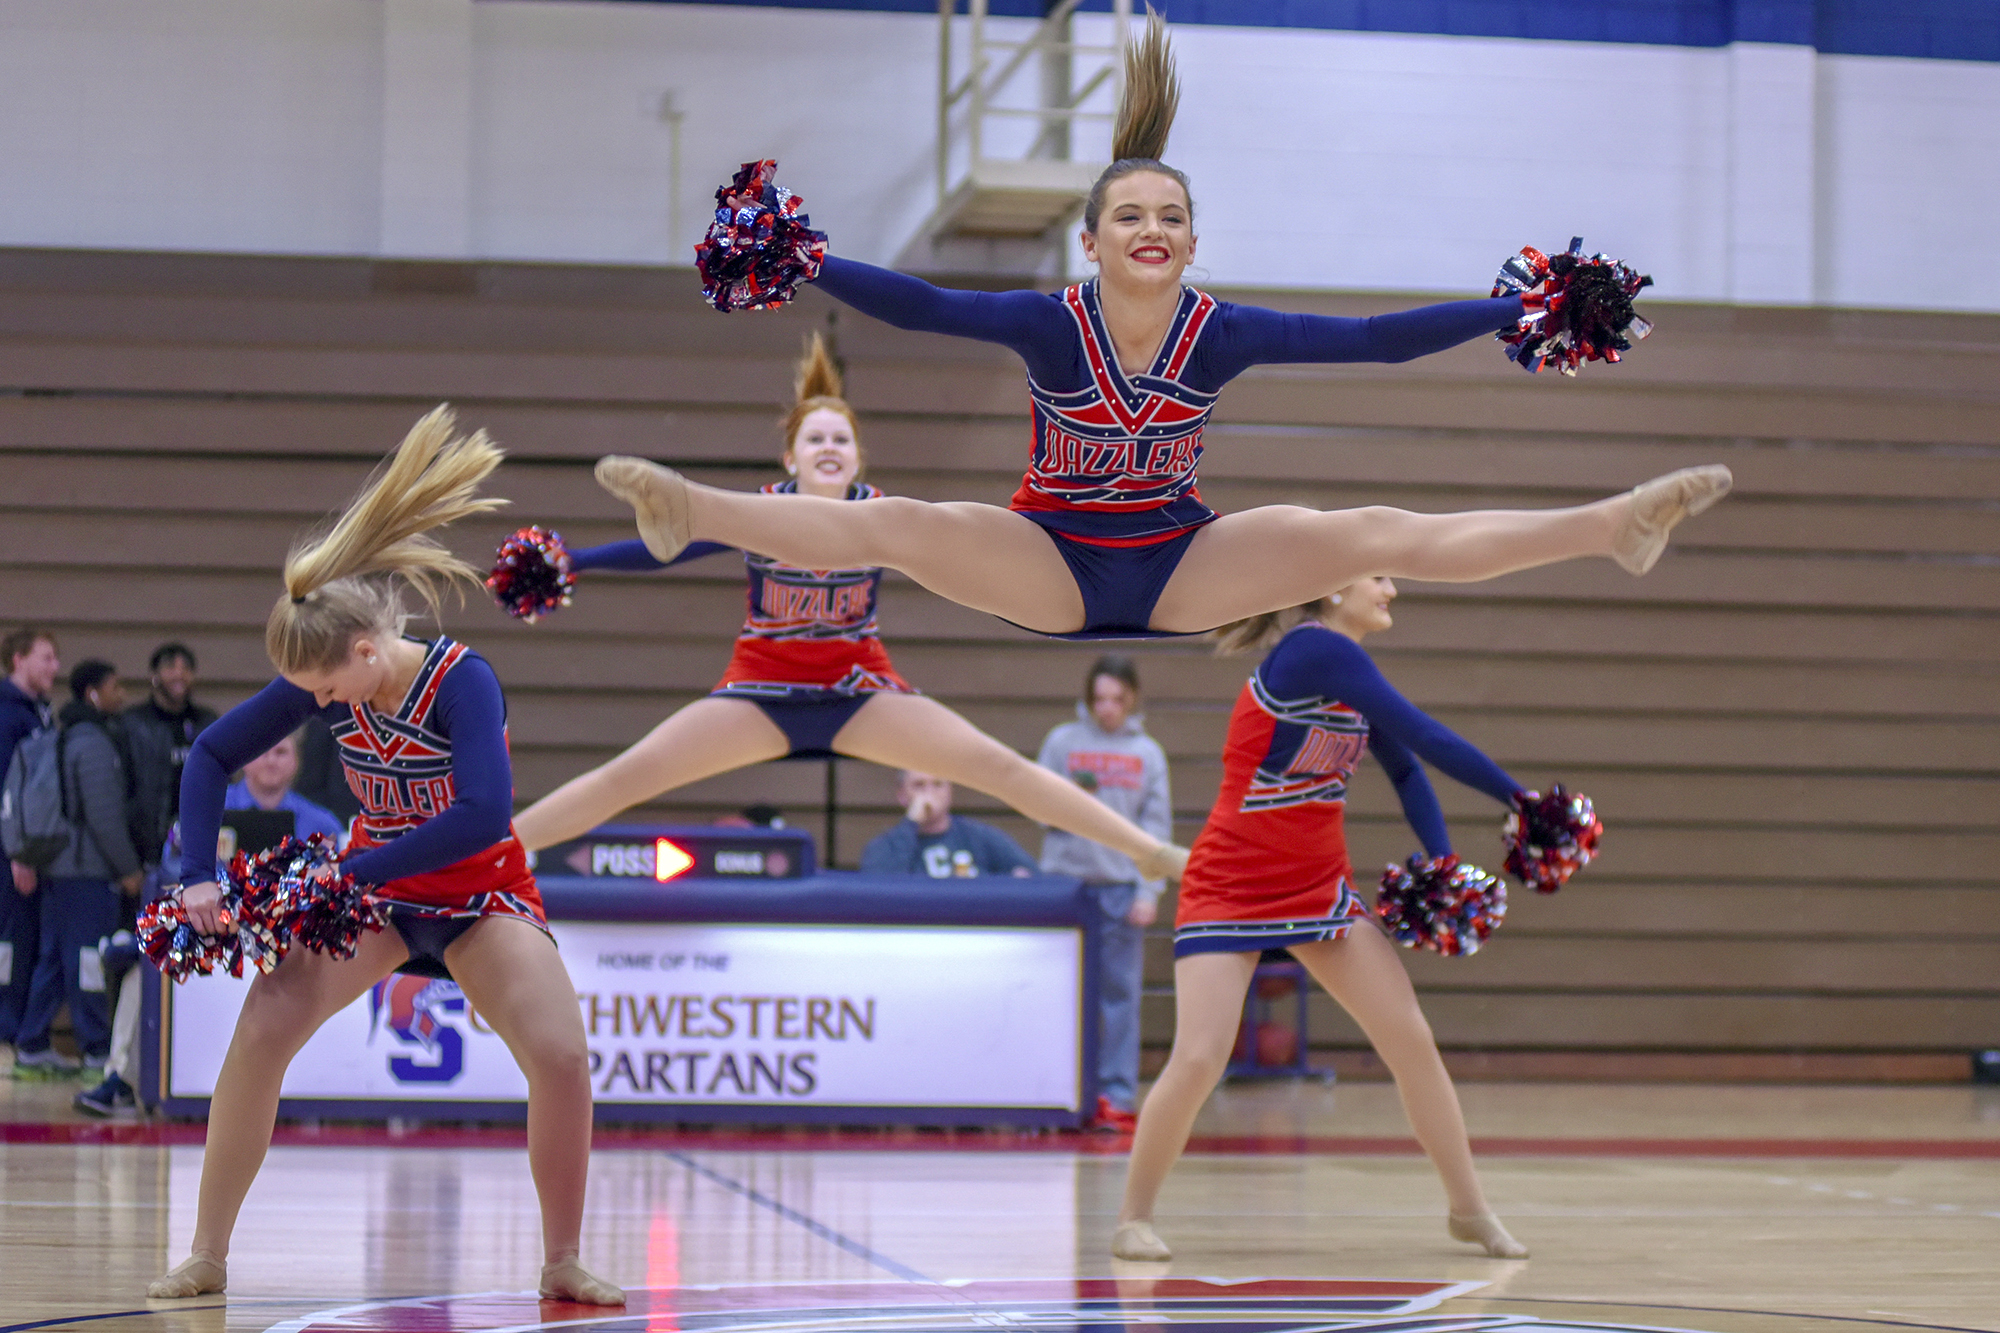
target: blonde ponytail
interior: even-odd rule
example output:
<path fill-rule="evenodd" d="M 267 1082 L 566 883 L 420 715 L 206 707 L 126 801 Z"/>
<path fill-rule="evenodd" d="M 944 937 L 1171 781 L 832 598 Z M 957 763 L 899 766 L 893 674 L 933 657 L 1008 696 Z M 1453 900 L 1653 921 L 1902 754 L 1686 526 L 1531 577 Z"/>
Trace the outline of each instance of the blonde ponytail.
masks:
<path fill-rule="evenodd" d="M 1192 212 L 1191 185 L 1185 174 L 1161 161 L 1178 109 L 1180 85 L 1164 19 L 1148 5 L 1144 33 L 1127 45 L 1124 54 L 1124 85 L 1118 107 L 1112 141 L 1113 161 L 1094 184 L 1085 204 L 1084 231 L 1095 234 L 1109 186 L 1114 181 L 1143 171 L 1163 174 L 1178 182 L 1187 195 Z"/>
<path fill-rule="evenodd" d="M 482 575 L 428 534 L 432 529 L 506 505 L 506 500 L 478 496 L 477 489 L 504 457 L 481 429 L 468 437 L 453 435 L 455 418 L 448 406 L 440 406 L 420 420 L 324 536 L 295 545 L 283 569 L 284 590 L 266 621 L 266 651 L 281 673 L 332 670 L 345 662 L 355 637 L 368 633 L 398 635 L 406 618 L 399 585 L 414 587 L 435 616 L 444 591 L 459 582 L 480 583 Z"/>
<path fill-rule="evenodd" d="M 1296 607 L 1263 613 L 1230 623 L 1212 631 L 1217 655 L 1226 656 L 1266 650 L 1299 624 L 1322 619 L 1331 609 L 1330 599 L 1324 597 Z"/>
<path fill-rule="evenodd" d="M 804 352 L 796 366 L 794 379 L 795 401 L 782 422 L 785 450 L 789 452 L 806 417 L 813 412 L 822 409 L 838 412 L 848 420 L 860 453 L 860 430 L 857 416 L 845 399 L 843 377 L 822 335 L 816 331 L 811 335 Z M 865 452 L 861 452 L 862 461 L 865 467 Z"/>

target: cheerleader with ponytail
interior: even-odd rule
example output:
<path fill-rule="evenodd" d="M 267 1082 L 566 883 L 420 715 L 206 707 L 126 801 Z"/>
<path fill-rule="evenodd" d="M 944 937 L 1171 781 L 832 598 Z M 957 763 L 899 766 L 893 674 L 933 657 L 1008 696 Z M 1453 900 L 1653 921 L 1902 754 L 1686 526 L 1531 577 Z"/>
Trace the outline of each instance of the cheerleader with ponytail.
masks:
<path fill-rule="evenodd" d="M 1425 854 L 1387 876 L 1376 911 L 1406 944 L 1426 944 L 1448 953 L 1472 952 L 1506 905 L 1498 881 L 1454 857 L 1440 807 L 1419 758 L 1523 814 L 1538 801 L 1477 749 L 1415 708 L 1384 679 L 1357 641 L 1390 625 L 1394 583 L 1371 577 L 1299 608 L 1240 621 L 1218 635 L 1223 652 L 1269 649 L 1240 695 L 1229 725 L 1219 797 L 1194 847 L 1178 899 L 1175 933 L 1176 1032 L 1170 1058 L 1140 1110 L 1112 1253 L 1124 1259 L 1165 1261 L 1172 1253 L 1151 1227 L 1155 1197 L 1185 1144 L 1197 1113 L 1227 1065 L 1257 961 L 1265 949 L 1287 949 L 1354 1018 L 1393 1075 L 1410 1122 L 1447 1189 L 1450 1235 L 1504 1259 L 1528 1254 L 1490 1211 L 1475 1170 L 1457 1097 L 1395 949 L 1355 890 L 1342 826 L 1347 783 L 1365 749 L 1386 769 Z"/>
<path fill-rule="evenodd" d="M 1191 633 L 1308 601 L 1323 590 L 1374 575 L 1467 583 L 1575 557 L 1610 557 L 1636 575 L 1652 567 L 1675 524 L 1713 504 L 1731 485 L 1723 466 L 1682 470 L 1597 503 L 1570 509 L 1419 514 L 1382 507 L 1326 512 L 1276 505 L 1218 517 L 1196 490 L 1203 431 L 1224 384 L 1256 364 L 1409 360 L 1537 319 L 1523 300 L 1555 310 L 1564 300 L 1536 288 L 1542 269 L 1510 262 L 1498 295 L 1357 320 L 1287 313 L 1221 302 L 1181 282 L 1197 246 L 1189 178 L 1163 161 L 1179 90 L 1163 23 L 1150 14 L 1144 39 L 1129 47 L 1112 162 L 1085 202 L 1081 243 L 1098 276 L 1059 293 L 958 291 L 834 256 L 799 241 L 796 199 L 765 184 L 760 163 L 738 180 L 745 190 L 779 200 L 792 266 L 833 297 L 894 326 L 1000 342 L 1026 361 L 1035 426 L 1028 471 L 1009 507 L 894 499 L 859 507 L 818 500 L 800 503 L 700 486 L 643 460 L 614 456 L 599 462 L 599 482 L 634 507 L 647 546 L 664 561 L 694 539 L 718 540 L 808 568 L 874 564 L 898 569 L 938 594 L 1053 637 L 1116 638 Z M 775 303 L 770 284 L 754 275 L 743 305 Z M 1557 256 L 1566 275 L 1583 262 Z M 699 261 L 712 267 L 713 240 Z"/>
<path fill-rule="evenodd" d="M 1141 879 L 1177 878 L 1187 852 L 1142 830 L 1072 783 L 1025 758 L 941 704 L 915 691 L 896 671 L 877 633 L 876 612 L 880 567 L 797 566 L 746 551 L 749 610 L 724 677 L 712 692 L 675 712 L 617 758 L 568 782 L 521 813 L 515 824 L 523 844 L 536 850 L 581 834 L 620 811 L 688 783 L 767 760 L 840 755 L 929 774 L 990 794 L 1038 822 L 1077 834 L 1133 858 Z M 842 396 L 842 381 L 817 333 L 798 367 L 794 403 L 784 422 L 783 463 L 791 478 L 764 488 L 762 497 L 780 512 L 821 505 L 861 514 L 891 502 L 861 478 L 865 461 L 856 414 Z M 510 540 L 489 583 L 514 614 L 547 610 L 550 600 L 522 601 L 513 586 L 548 586 L 546 577 L 521 577 L 523 557 L 574 570 L 651 570 L 731 549 L 714 542 L 692 544 L 663 561 L 638 540 L 566 553 L 551 535 L 534 528 Z M 529 558 L 524 543 L 543 548 Z"/>
<path fill-rule="evenodd" d="M 283 589 L 267 620 L 266 644 L 280 677 L 204 731 L 185 764 L 180 802 L 184 852 L 180 905 L 191 927 L 213 937 L 233 930 L 216 882 L 217 837 L 228 776 L 317 714 L 330 724 L 349 783 L 363 804 L 338 872 L 373 890 L 391 928 L 363 931 L 348 958 L 297 945 L 251 983 L 211 1100 L 192 1256 L 149 1287 L 151 1299 L 185 1298 L 225 1290 L 228 1247 L 242 1202 L 269 1148 L 286 1068 L 305 1042 L 328 1019 L 396 970 L 452 979 L 506 1044 L 528 1078 L 528 1158 L 541 1206 L 545 1261 L 538 1284 L 544 1298 L 622 1306 L 623 1292 L 582 1268 L 578 1256 L 592 1120 L 588 1052 L 571 982 L 548 933 L 537 886 L 510 826 L 512 783 L 501 685 L 483 657 L 449 639 L 406 636 L 401 588 L 414 590 L 432 613 L 449 587 L 479 576 L 429 535 L 434 529 L 505 503 L 477 493 L 502 456 L 482 432 L 457 437 L 450 411 L 439 407 L 419 423 L 326 535 L 295 548 L 284 566 Z"/>

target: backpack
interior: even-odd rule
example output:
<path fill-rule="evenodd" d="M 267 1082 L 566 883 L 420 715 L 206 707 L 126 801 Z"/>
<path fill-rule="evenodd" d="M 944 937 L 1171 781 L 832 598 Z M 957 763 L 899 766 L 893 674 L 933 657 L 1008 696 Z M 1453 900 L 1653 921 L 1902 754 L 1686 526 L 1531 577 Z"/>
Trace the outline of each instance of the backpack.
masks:
<path fill-rule="evenodd" d="M 45 728 L 20 742 L 9 764 L 0 793 L 0 835 L 13 859 L 40 871 L 47 868 L 70 847 L 74 832 L 64 772 L 64 728 Z"/>

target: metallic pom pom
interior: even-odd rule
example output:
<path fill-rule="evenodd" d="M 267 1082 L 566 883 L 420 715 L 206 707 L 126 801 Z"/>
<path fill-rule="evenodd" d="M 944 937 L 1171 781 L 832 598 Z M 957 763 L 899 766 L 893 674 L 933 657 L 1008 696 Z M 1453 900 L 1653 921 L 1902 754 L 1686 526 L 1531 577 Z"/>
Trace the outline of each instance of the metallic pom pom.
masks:
<path fill-rule="evenodd" d="M 565 543 L 557 532 L 537 526 L 528 526 L 508 536 L 497 548 L 494 563 L 485 583 L 501 607 L 511 616 L 533 624 L 542 615 L 571 605 L 576 579 Z"/>
<path fill-rule="evenodd" d="M 1556 783 L 1545 796 L 1534 792 L 1518 793 L 1504 826 L 1505 869 L 1525 885 L 1543 893 L 1554 893 L 1596 855 L 1603 828 L 1590 799 Z"/>
<path fill-rule="evenodd" d="M 1621 354 L 1652 331 L 1651 323 L 1635 313 L 1633 298 L 1653 280 L 1604 254 L 1582 256 L 1582 237 L 1576 237 L 1567 252 L 1551 257 L 1527 246 L 1501 268 L 1491 295 L 1521 294 L 1525 311 L 1515 327 L 1495 335 L 1508 346 L 1507 356 L 1532 373 L 1551 362 L 1565 375 L 1574 375 L 1580 364 L 1591 359 L 1617 363 Z"/>
<path fill-rule="evenodd" d="M 703 296 L 719 311 L 771 309 L 792 301 L 800 285 L 817 277 L 825 258 L 827 235 L 811 229 L 809 217 L 801 209 L 802 199 L 772 182 L 776 160 L 745 163 L 730 183 L 716 192 L 718 208 L 704 239 L 695 246 L 695 262 L 703 282 Z"/>
<path fill-rule="evenodd" d="M 350 876 L 338 872 L 339 853 L 331 839 L 316 834 L 303 841 L 288 837 L 275 847 L 252 855 L 239 852 L 217 876 L 222 908 L 234 926 L 233 933 L 211 936 L 200 933 L 188 920 L 178 889 L 147 906 L 138 917 L 138 940 L 147 957 L 171 981 L 222 970 L 241 978 L 247 966 L 266 973 L 274 970 L 295 942 L 338 959 L 353 957 L 362 931 L 382 929 L 387 922 L 379 902 Z"/>
<path fill-rule="evenodd" d="M 1374 911 L 1385 927 L 1405 948 L 1428 948 L 1446 956 L 1472 955 L 1500 924 L 1507 910 L 1507 892 L 1503 881 L 1475 866 L 1461 863 L 1454 854 L 1432 860 L 1420 854 L 1410 856 L 1406 866 L 1387 865 L 1382 878 Z"/>

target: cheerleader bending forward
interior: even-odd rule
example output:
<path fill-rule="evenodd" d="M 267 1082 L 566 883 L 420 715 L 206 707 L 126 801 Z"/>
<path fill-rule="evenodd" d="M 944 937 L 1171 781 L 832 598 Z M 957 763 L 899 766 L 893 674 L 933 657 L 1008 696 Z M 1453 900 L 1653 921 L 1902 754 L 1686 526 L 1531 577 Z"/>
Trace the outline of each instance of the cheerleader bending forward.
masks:
<path fill-rule="evenodd" d="M 1126 89 L 1114 141 L 1115 158 L 1087 197 L 1081 241 L 1098 277 L 1060 293 L 952 291 L 864 264 L 828 256 L 815 284 L 830 295 L 891 325 L 1002 343 L 1026 361 L 1035 426 L 1029 468 L 1009 507 L 890 498 L 864 507 L 815 498 L 807 503 L 692 485 L 672 471 L 626 456 L 600 460 L 599 482 L 633 506 L 649 549 L 668 560 L 693 539 L 720 541 L 807 568 L 861 565 L 895 567 L 935 593 L 1044 635 L 1123 639 L 1195 632 L 1298 604 L 1369 574 L 1466 583 L 1567 559 L 1607 555 L 1637 575 L 1657 561 L 1672 527 L 1727 492 L 1731 474 L 1719 465 L 1680 471 L 1598 503 L 1568 509 L 1421 514 L 1381 507 L 1326 512 L 1278 504 L 1220 517 L 1200 500 L 1196 480 L 1206 422 L 1225 383 L 1258 363 L 1404 362 L 1516 324 L 1524 310 L 1519 296 L 1449 303 L 1364 320 L 1313 316 L 1224 303 L 1181 283 L 1197 246 L 1188 178 L 1161 161 L 1179 92 L 1163 29 L 1155 15 L 1145 40 L 1128 48 Z"/>
<path fill-rule="evenodd" d="M 571 982 L 547 930 L 537 886 L 510 826 L 512 786 L 502 689 L 487 661 L 459 643 L 405 637 L 397 582 L 411 583 L 432 606 L 452 581 L 479 577 L 426 534 L 430 529 L 504 503 L 475 494 L 502 456 L 482 434 L 453 438 L 451 414 L 439 408 L 414 428 L 387 464 L 323 539 L 296 549 L 284 566 L 284 590 L 268 618 L 266 643 L 281 677 L 204 731 L 187 760 L 181 788 L 184 902 L 191 923 L 211 935 L 231 928 L 220 912 L 213 857 L 228 776 L 317 713 L 330 723 L 348 779 L 363 805 L 343 869 L 387 899 L 391 929 L 362 933 L 355 956 L 342 960 L 295 946 L 275 969 L 252 980 L 211 1100 L 192 1256 L 149 1287 L 151 1298 L 185 1298 L 226 1288 L 226 1256 L 239 1209 L 270 1145 L 285 1069 L 321 1024 L 397 969 L 453 979 L 505 1043 L 527 1077 L 527 1153 L 543 1216 L 542 1297 L 622 1306 L 623 1292 L 582 1268 L 578 1255 L 592 1125 L 587 1046 Z"/>
<path fill-rule="evenodd" d="M 1209 820 L 1196 840 L 1179 896 L 1175 936 L 1176 1031 L 1169 1061 L 1140 1110 L 1113 1253 L 1120 1258 L 1160 1261 L 1172 1255 L 1150 1225 L 1158 1191 L 1186 1143 L 1197 1112 L 1225 1070 L 1260 951 L 1285 947 L 1355 1020 L 1393 1075 L 1409 1121 L 1446 1187 L 1450 1235 L 1508 1259 L 1528 1255 L 1490 1211 L 1476 1173 L 1456 1094 L 1397 952 L 1354 890 L 1343 830 L 1345 784 L 1366 747 L 1391 776 L 1409 823 L 1432 858 L 1452 852 L 1440 807 L 1418 757 L 1501 802 L 1509 801 L 1521 787 L 1474 747 L 1415 708 L 1385 680 L 1357 641 L 1389 625 L 1394 585 L 1387 579 L 1364 579 L 1317 603 L 1232 625 L 1222 635 L 1224 650 L 1247 650 L 1276 640 L 1239 697 L 1229 725 L 1221 790 Z"/>
<path fill-rule="evenodd" d="M 515 824 L 520 839 L 533 851 L 576 836 L 630 806 L 699 779 L 768 760 L 836 754 L 930 774 L 995 796 L 1030 818 L 1094 841 L 1133 859 L 1139 879 L 1178 878 L 1188 852 L 1149 834 L 1080 788 L 1017 753 L 945 706 L 916 692 L 896 672 L 878 636 L 875 611 L 881 568 L 801 568 L 749 553 L 748 614 L 723 679 L 709 696 L 682 707 L 614 760 L 569 782 L 522 812 Z M 885 504 L 880 491 L 860 480 L 864 462 L 857 421 L 822 341 L 815 334 L 797 372 L 794 404 L 785 422 L 784 465 L 793 478 L 764 489 L 780 511 L 819 502 L 859 512 Z M 731 549 L 708 541 L 685 547 L 671 563 L 654 558 L 641 541 L 629 541 L 572 553 L 572 568 L 649 570 Z"/>

